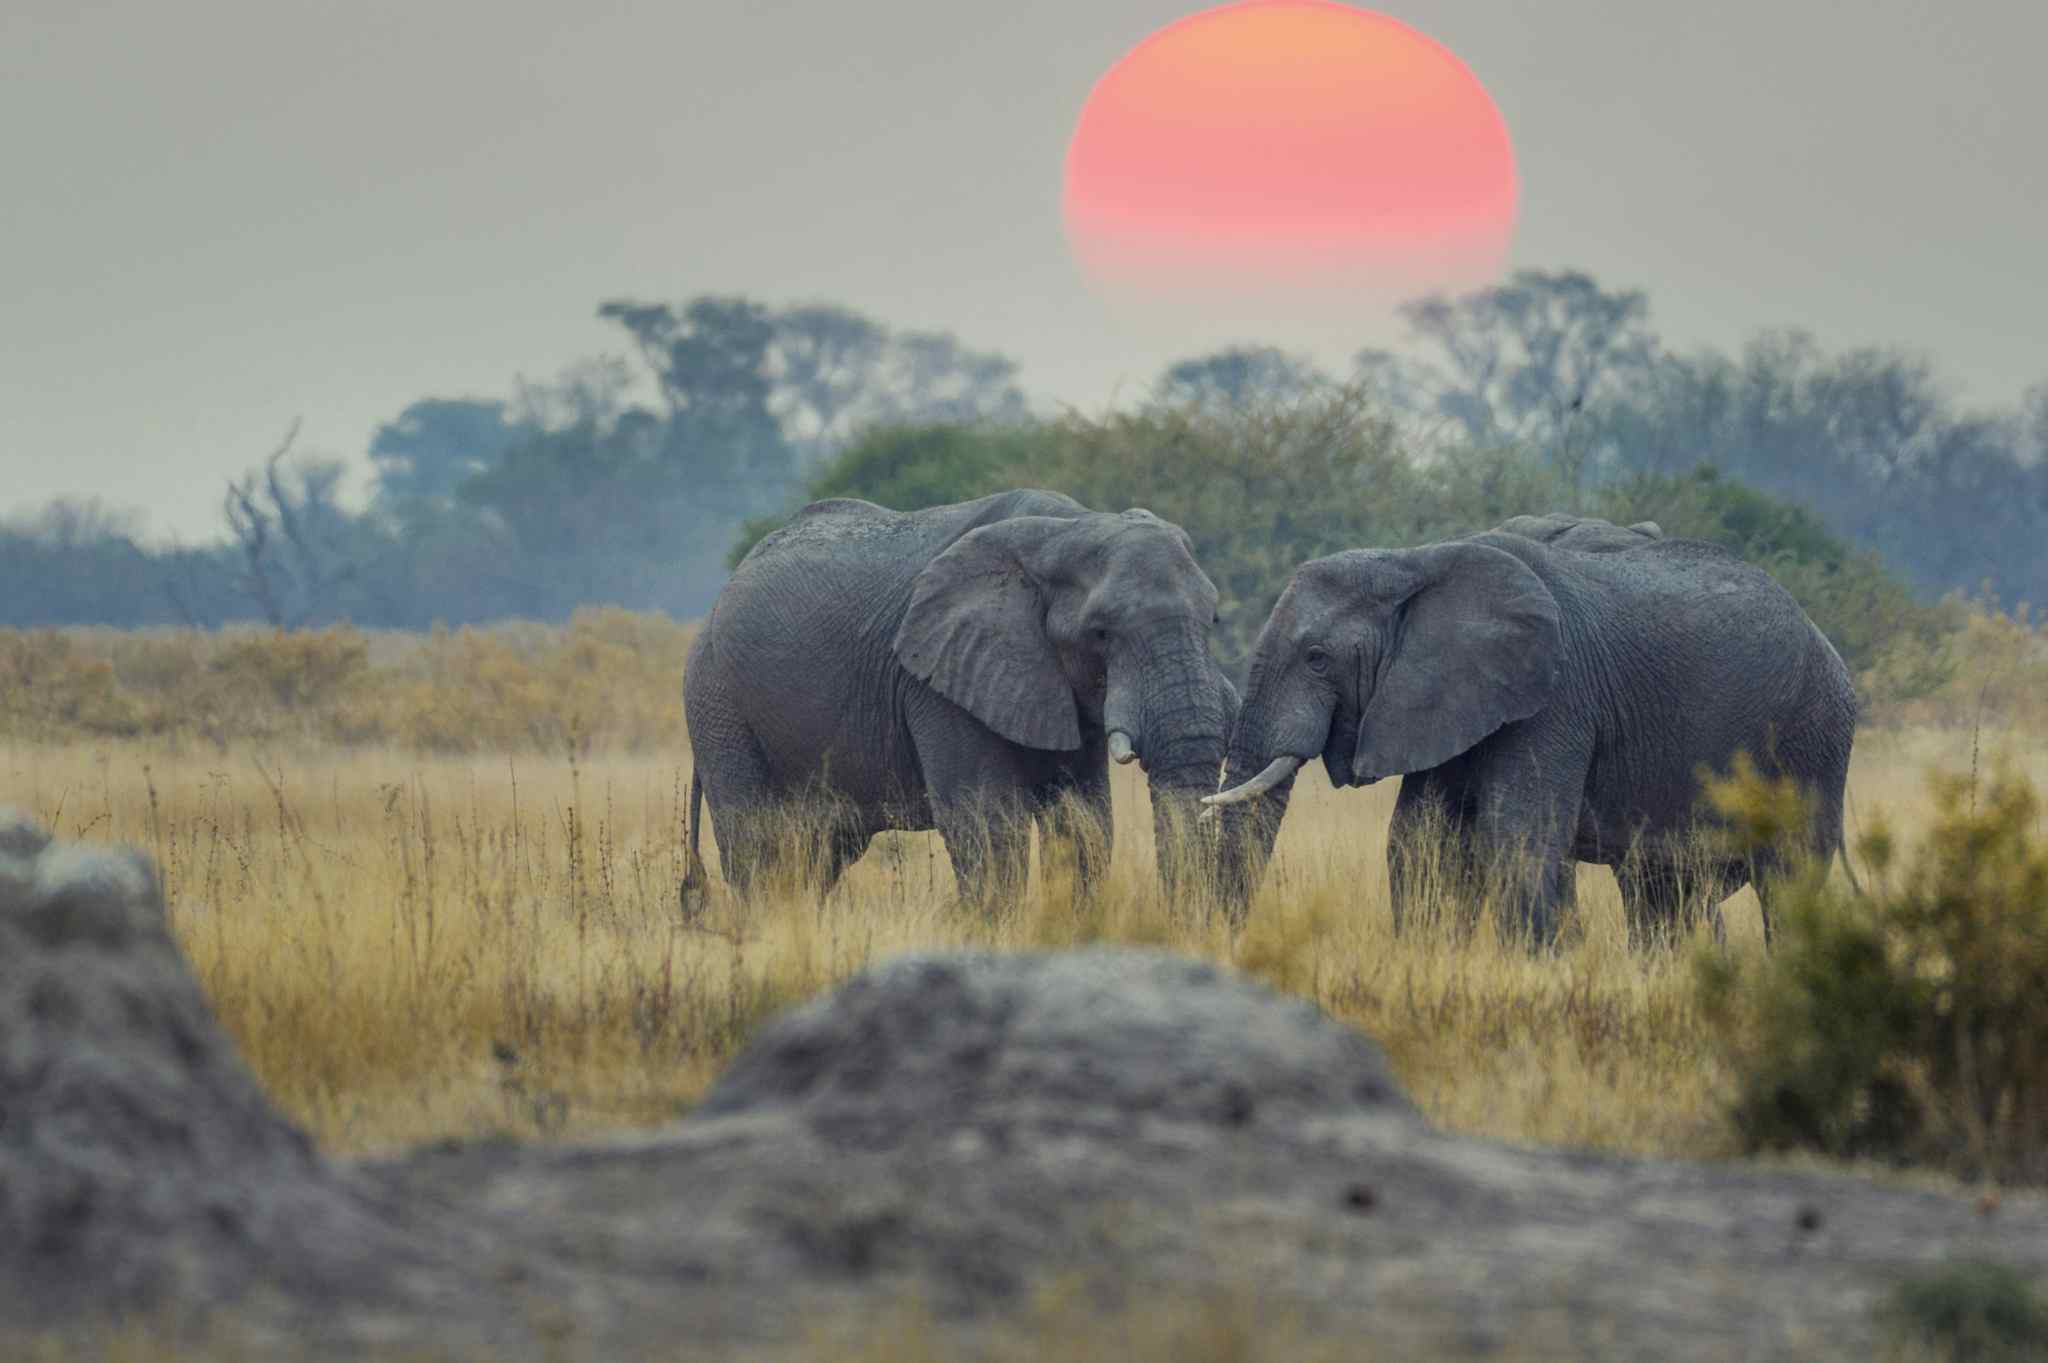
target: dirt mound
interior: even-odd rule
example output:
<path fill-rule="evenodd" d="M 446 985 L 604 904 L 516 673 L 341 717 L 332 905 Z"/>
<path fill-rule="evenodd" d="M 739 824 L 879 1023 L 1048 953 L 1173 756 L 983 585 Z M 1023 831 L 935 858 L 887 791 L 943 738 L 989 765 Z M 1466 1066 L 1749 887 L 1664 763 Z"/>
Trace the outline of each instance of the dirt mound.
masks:
<path fill-rule="evenodd" d="M 398 1276 L 432 1259 L 370 1185 L 321 1158 L 305 1135 L 274 1112 L 218 1026 L 167 927 L 155 870 L 140 853 L 55 844 L 19 814 L 0 809 L 0 1322 L 26 1326 L 155 1311 L 186 1318 L 250 1296 L 314 1304 L 393 1299 Z"/>
<path fill-rule="evenodd" d="M 1034 955 L 935 952 L 886 963 L 768 1026 L 689 1120 L 637 1136 L 574 1148 L 446 1147 L 351 1165 L 326 1161 L 266 1103 L 215 1024 L 165 925 L 154 873 L 138 855 L 55 846 L 19 819 L 0 819 L 0 1333 L 57 1324 L 78 1330 L 147 1312 L 207 1320 L 229 1347 L 268 1356 L 370 1347 L 409 1357 L 813 1357 L 821 1323 L 862 1321 L 912 1298 L 934 1311 L 938 1346 L 985 1353 L 1051 1283 L 1077 1290 L 1077 1309 L 1199 1313 L 1222 1301 L 1256 1303 L 1239 1325 L 1259 1339 L 1281 1324 L 1345 1357 L 1808 1358 L 1867 1356 L 1878 1344 L 1877 1304 L 1906 1271 L 1961 1256 L 2001 1261 L 2037 1274 L 2048 1264 L 2048 1205 L 2012 1195 L 1991 1212 L 1952 1194 L 1876 1187 L 1852 1178 L 1515 1148 L 1434 1131 L 1401 1094 L 1374 1042 L 1235 974 L 1148 950 L 1106 948 Z M 1044 1352 L 1014 1337 L 1005 1358 Z"/>
<path fill-rule="evenodd" d="M 1100 949 L 1058 956 L 958 952 L 898 958 L 777 1021 L 732 1065 L 697 1111 L 700 1118 L 776 1111 L 800 1117 L 833 1143 L 880 1148 L 962 1127 L 1021 1124 L 1115 1138 L 1150 1122 L 1233 1128 L 1362 1110 L 1413 1113 L 1374 1041 L 1331 1023 L 1313 1005 L 1285 998 L 1211 966 L 1155 952 Z"/>

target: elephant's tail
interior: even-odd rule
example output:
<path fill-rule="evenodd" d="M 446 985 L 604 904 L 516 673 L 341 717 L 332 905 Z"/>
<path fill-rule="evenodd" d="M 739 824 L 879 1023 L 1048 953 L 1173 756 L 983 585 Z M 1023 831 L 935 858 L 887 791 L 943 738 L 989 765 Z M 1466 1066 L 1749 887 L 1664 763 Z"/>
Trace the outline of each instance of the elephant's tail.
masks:
<path fill-rule="evenodd" d="M 1852 863 L 1845 843 L 1838 843 L 1835 849 L 1835 855 L 1838 856 L 1854 893 L 1860 898 L 1866 897 L 1862 884 Z"/>
<path fill-rule="evenodd" d="M 685 919 L 693 919 L 703 911 L 708 894 L 708 880 L 699 848 L 702 819 L 703 785 L 701 776 L 693 769 L 690 787 L 688 818 L 685 840 L 685 872 L 679 887 L 679 907 Z"/>

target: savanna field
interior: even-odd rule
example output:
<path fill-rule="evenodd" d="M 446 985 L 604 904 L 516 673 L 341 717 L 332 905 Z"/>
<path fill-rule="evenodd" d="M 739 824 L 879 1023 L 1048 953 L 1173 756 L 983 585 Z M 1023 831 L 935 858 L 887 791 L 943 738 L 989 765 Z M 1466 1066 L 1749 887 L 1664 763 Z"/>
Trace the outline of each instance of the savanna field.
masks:
<path fill-rule="evenodd" d="M 1581 867 L 1578 918 L 1558 956 L 1537 959 L 1446 905 L 1397 939 L 1391 929 L 1383 851 L 1395 783 L 1340 793 L 1306 769 L 1247 927 L 1240 933 L 1158 892 L 1142 776 L 1116 771 L 1117 844 L 1103 893 L 1077 908 L 1056 859 L 999 922 L 956 911 L 944 849 L 933 834 L 884 835 L 823 903 L 795 885 L 746 911 L 725 896 L 708 828 L 714 892 L 696 919 L 678 913 L 690 764 L 677 685 L 690 628 L 620 612 L 588 612 L 566 627 L 419 635 L 0 634 L 0 792 L 63 837 L 139 845 L 161 866 L 174 927 L 216 1010 L 271 1097 L 333 1153 L 381 1152 L 445 1138 L 561 1139 L 661 1122 L 683 1114 L 765 1017 L 896 951 L 935 944 L 1030 948 L 1107 941 L 1153 943 L 1244 969 L 1377 1036 L 1421 1108 L 1447 1128 L 1506 1139 L 1705 1158 L 1741 1152 L 1728 1112 L 1735 1080 L 1697 982 L 1713 936 L 1704 924 L 1647 951 L 1629 952 L 1611 873 Z M 2048 787 L 2040 636 L 2023 621 L 1979 615 L 1960 634 L 1948 681 L 1914 701 L 1870 707 L 1851 773 L 1850 839 L 1881 830 L 1905 861 L 1938 817 L 1931 771 L 1974 777 L 1988 804 L 1996 772 Z M 1761 954 L 1756 899 L 1747 889 L 1727 904 L 1727 958 L 1739 964 Z"/>

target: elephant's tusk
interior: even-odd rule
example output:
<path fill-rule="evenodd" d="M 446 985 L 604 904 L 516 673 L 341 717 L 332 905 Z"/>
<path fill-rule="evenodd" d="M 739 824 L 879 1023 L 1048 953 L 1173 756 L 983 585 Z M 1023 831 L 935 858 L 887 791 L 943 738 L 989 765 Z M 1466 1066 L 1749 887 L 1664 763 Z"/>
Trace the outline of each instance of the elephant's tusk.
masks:
<path fill-rule="evenodd" d="M 1245 802 L 1265 794 L 1286 779 L 1301 765 L 1302 759 L 1294 756 L 1282 756 L 1275 759 L 1258 775 L 1236 787 L 1213 795 L 1203 797 L 1202 804 L 1212 807 L 1221 807 Z"/>
<path fill-rule="evenodd" d="M 1119 764 L 1128 764 L 1138 759 L 1129 736 L 1121 731 L 1111 731 L 1108 736 L 1108 752 L 1110 757 Z"/>

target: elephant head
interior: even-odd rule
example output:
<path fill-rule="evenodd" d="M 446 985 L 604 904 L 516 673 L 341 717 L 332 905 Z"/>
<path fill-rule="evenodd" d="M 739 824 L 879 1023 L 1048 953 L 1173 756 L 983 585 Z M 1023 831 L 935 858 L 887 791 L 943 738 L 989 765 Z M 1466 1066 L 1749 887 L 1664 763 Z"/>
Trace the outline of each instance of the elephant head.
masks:
<path fill-rule="evenodd" d="M 1368 785 L 1382 778 L 1430 769 L 1458 756 L 1503 726 L 1538 712 L 1553 696 L 1562 649 L 1560 611 L 1550 591 L 1522 560 L 1490 544 L 1467 540 L 1394 551 L 1351 551 L 1308 562 L 1296 571 L 1255 642 L 1246 694 L 1229 744 L 1223 791 L 1204 801 L 1226 815 L 1226 890 L 1241 909 L 1269 855 L 1297 768 L 1320 755 L 1333 786 Z"/>
<path fill-rule="evenodd" d="M 1209 653 L 1209 631 L 1216 620 L 1219 594 L 1197 564 L 1186 531 L 1140 508 L 1117 514 L 1014 517 L 970 531 L 921 571 L 894 641 L 895 653 L 909 671 L 1000 735 L 1025 747 L 1069 751 L 1099 741 L 1118 763 L 1141 762 L 1148 776 L 1158 831 L 1192 822 L 1200 797 L 1214 790 L 1237 699 Z M 1172 884 L 1177 859 L 1162 836 L 1161 869 Z"/>

